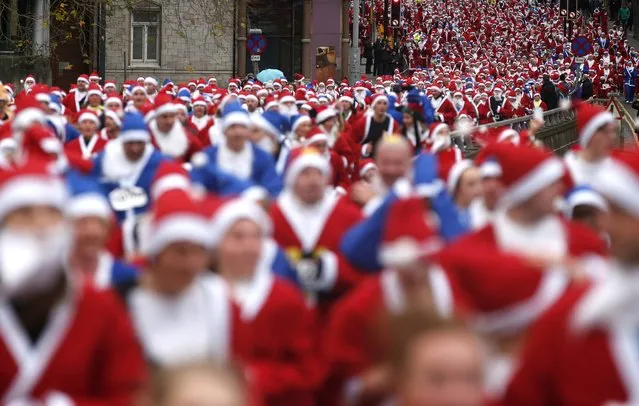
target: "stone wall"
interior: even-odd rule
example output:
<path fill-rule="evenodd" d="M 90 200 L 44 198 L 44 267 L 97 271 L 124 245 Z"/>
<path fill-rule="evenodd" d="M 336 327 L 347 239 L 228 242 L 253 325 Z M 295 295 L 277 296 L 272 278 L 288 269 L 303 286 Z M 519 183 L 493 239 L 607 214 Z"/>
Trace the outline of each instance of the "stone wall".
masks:
<path fill-rule="evenodd" d="M 124 7 L 114 7 L 110 10 L 106 25 L 106 79 L 114 80 L 119 84 L 126 80 L 133 80 L 140 76 L 153 76 L 161 82 L 166 78 L 172 79 L 175 83 L 194 78 L 215 76 L 220 84 L 226 82 L 232 74 L 233 62 L 233 0 L 158 0 L 153 2 L 161 8 L 160 47 L 160 63 L 144 65 L 132 63 L 130 59 L 131 47 L 131 10 Z M 149 5 L 149 1 L 140 1 L 132 7 Z M 126 61 L 123 54 L 126 50 Z"/>
<path fill-rule="evenodd" d="M 19 81 L 25 78 L 27 74 L 33 74 L 37 81 L 43 83 L 51 83 L 51 71 L 50 58 L 46 57 L 13 55 L 10 54 L 6 55 L 0 55 L 0 77 L 4 83 L 13 83 L 19 91 L 22 87 Z"/>

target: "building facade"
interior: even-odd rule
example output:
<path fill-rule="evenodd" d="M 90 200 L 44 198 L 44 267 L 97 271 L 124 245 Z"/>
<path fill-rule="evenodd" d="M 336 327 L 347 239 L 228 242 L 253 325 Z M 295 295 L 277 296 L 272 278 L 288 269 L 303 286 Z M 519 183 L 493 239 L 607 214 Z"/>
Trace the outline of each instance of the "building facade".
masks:
<path fill-rule="evenodd" d="M 234 45 L 234 0 L 119 0 L 106 12 L 105 35 L 105 77 L 120 83 L 126 80 L 134 80 L 138 77 L 153 76 L 161 81 L 168 78 L 176 82 L 194 78 L 214 76 L 221 82 L 226 82 L 234 73 L 235 50 Z"/>

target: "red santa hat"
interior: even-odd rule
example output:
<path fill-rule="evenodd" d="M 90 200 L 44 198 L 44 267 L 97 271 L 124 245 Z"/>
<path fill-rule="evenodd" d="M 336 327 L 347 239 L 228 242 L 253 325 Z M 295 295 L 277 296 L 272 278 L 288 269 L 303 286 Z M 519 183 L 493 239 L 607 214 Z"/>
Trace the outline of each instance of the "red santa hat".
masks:
<path fill-rule="evenodd" d="M 278 101 L 275 96 L 271 95 L 270 95 L 266 97 L 264 101 L 264 110 L 267 111 L 271 108 L 279 106 L 278 105 Z"/>
<path fill-rule="evenodd" d="M 339 97 L 339 101 L 345 101 L 351 103 L 349 104 L 354 104 L 354 96 L 352 91 L 345 91 L 343 95 Z"/>
<path fill-rule="evenodd" d="M 189 242 L 206 247 L 210 247 L 210 231 L 205 217 L 201 214 L 191 196 L 184 190 L 174 188 L 160 194 L 154 204 L 151 220 L 146 231 L 146 242 L 143 246 L 143 251 L 147 256 L 154 257 L 172 243 L 181 242 Z"/>
<path fill-rule="evenodd" d="M 170 95 L 165 93 L 161 93 L 156 96 L 154 103 L 154 111 L 156 116 L 164 114 L 176 113 L 177 112 L 175 104 L 173 102 L 173 97 Z"/>
<path fill-rule="evenodd" d="M 203 96 L 198 96 L 200 97 L 195 98 L 192 103 L 193 106 L 201 106 L 206 107 L 208 106 L 206 101 Z"/>
<path fill-rule="evenodd" d="M 25 82 L 30 81 L 34 83 L 36 83 L 36 79 L 35 78 L 32 74 L 28 74 L 22 82 Z"/>
<path fill-rule="evenodd" d="M 295 73 L 293 77 L 294 81 L 301 81 L 305 80 L 305 78 L 302 74 L 298 73 Z"/>
<path fill-rule="evenodd" d="M 62 211 L 65 207 L 68 200 L 68 191 L 64 180 L 53 172 L 49 162 L 31 159 L 22 166 L 12 171 L 0 171 L 0 219 L 4 219 L 11 212 L 24 206 L 43 205 L 54 207 Z"/>
<path fill-rule="evenodd" d="M 77 78 L 77 82 L 86 82 L 84 83 L 89 84 L 89 78 L 86 74 L 82 74 Z"/>
<path fill-rule="evenodd" d="M 377 169 L 377 167 L 373 159 L 368 158 L 366 159 L 360 159 L 358 163 L 358 173 L 361 178 L 363 178 L 368 171 L 373 169 Z"/>
<path fill-rule="evenodd" d="M 156 86 L 158 86 L 158 82 L 155 78 L 151 77 L 146 77 L 144 80 L 144 84 L 150 84 Z"/>
<path fill-rule="evenodd" d="M 308 147 L 312 146 L 316 143 L 320 142 L 324 142 L 328 143 L 329 139 L 328 135 L 323 131 L 317 127 L 313 127 L 309 132 L 304 142 L 304 146 Z"/>
<path fill-rule="evenodd" d="M 116 87 L 115 81 L 111 80 L 107 80 L 106 82 L 105 80 L 104 89 L 106 93 L 107 89 L 107 88 L 111 88 L 115 89 L 112 91 L 116 91 L 117 89 L 117 85 Z"/>
<path fill-rule="evenodd" d="M 433 231 L 426 221 L 427 206 L 424 199 L 417 197 L 402 198 L 393 202 L 389 210 L 382 242 L 378 254 L 380 263 L 387 268 L 402 269 L 415 264 L 439 251 L 443 245 L 441 240 Z"/>
<path fill-rule="evenodd" d="M 26 94 L 16 99 L 16 113 L 11 123 L 12 129 L 15 131 L 23 131 L 35 123 L 44 123 L 46 117 L 40 106 L 40 104 L 32 94 Z"/>
<path fill-rule="evenodd" d="M 515 130 L 511 128 L 506 128 L 498 131 L 496 139 L 497 142 L 509 142 L 515 145 L 519 145 L 521 140 L 520 139 L 520 134 Z"/>
<path fill-rule="evenodd" d="M 317 114 L 316 115 L 315 120 L 317 124 L 320 124 L 329 119 L 336 116 L 337 112 L 331 107 L 325 106 L 318 106 L 316 109 Z"/>
<path fill-rule="evenodd" d="M 122 118 L 115 111 L 111 110 L 106 110 L 105 113 L 105 117 L 111 118 L 118 128 L 122 128 Z"/>
<path fill-rule="evenodd" d="M 100 125 L 100 121 L 98 117 L 94 111 L 86 109 L 84 109 L 79 112 L 77 122 L 80 123 L 86 120 L 94 122 L 98 127 Z"/>
<path fill-rule="evenodd" d="M 25 155 L 31 160 L 31 159 L 51 162 L 59 157 L 59 156 L 63 151 L 63 147 L 61 142 L 49 128 L 40 124 L 36 124 L 27 129 L 24 134 L 22 140 L 22 149 Z"/>
<path fill-rule="evenodd" d="M 372 96 L 371 102 L 370 104 L 371 108 L 374 108 L 376 104 L 381 102 L 385 102 L 388 104 L 389 101 L 387 96 L 384 94 L 379 93 Z"/>
<path fill-rule="evenodd" d="M 639 152 L 635 151 L 625 152 L 616 154 L 612 159 L 608 160 L 594 178 L 593 183 L 593 188 L 620 207 L 632 215 L 639 218 Z"/>
<path fill-rule="evenodd" d="M 525 146 L 517 146 L 507 143 L 488 144 L 484 152 L 487 157 L 495 157 L 503 171 L 501 179 L 506 188 L 498 203 L 502 208 L 509 208 L 517 205 L 527 200 L 546 187 L 561 179 L 565 174 L 565 167 L 561 159 L 542 149 Z"/>
<path fill-rule="evenodd" d="M 122 99 L 117 93 L 111 92 L 106 95 L 105 105 L 107 105 L 115 103 L 119 105 L 121 107 L 123 107 L 123 103 Z"/>
<path fill-rule="evenodd" d="M 289 188 L 294 184 L 297 178 L 302 171 L 308 168 L 316 168 L 327 177 L 329 177 L 331 173 L 331 167 L 328 159 L 313 148 L 299 148 L 292 151 L 290 159 L 284 175 L 285 186 Z"/>
<path fill-rule="evenodd" d="M 101 80 L 101 78 L 97 72 L 92 72 L 89 76 L 89 80 Z"/>
<path fill-rule="evenodd" d="M 174 161 L 167 160 L 162 162 L 158 167 L 151 185 L 151 195 L 153 200 L 157 200 L 161 195 L 171 190 L 182 190 L 190 193 L 191 187 L 191 182 L 188 173 L 182 165 Z"/>
<path fill-rule="evenodd" d="M 272 225 L 269 217 L 261 206 L 253 200 L 245 197 L 240 197 L 231 199 L 216 199 L 207 201 L 204 208 L 205 213 L 210 219 L 210 242 L 213 247 L 217 246 L 221 240 L 234 224 L 242 220 L 248 220 L 254 222 L 259 228 L 263 236 L 269 236 L 272 231 Z"/>
<path fill-rule="evenodd" d="M 590 141 L 599 128 L 607 124 L 614 123 L 616 122 L 612 114 L 600 107 L 587 103 L 581 103 L 576 106 L 576 125 L 579 136 L 579 140 L 580 146 L 584 148 L 587 147 Z"/>
<path fill-rule="evenodd" d="M 102 97 L 102 91 L 99 85 L 93 83 L 89 85 L 87 93 L 87 97 L 91 96 L 92 95 L 97 95 L 101 97 Z"/>

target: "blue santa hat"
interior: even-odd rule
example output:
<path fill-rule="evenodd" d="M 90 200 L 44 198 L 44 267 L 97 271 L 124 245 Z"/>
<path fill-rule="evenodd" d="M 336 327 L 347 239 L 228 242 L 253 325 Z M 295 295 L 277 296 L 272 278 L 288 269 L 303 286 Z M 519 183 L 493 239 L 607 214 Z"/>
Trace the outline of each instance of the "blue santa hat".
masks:
<path fill-rule="evenodd" d="M 170 78 L 166 78 L 163 82 L 162 85 L 163 87 L 169 84 L 173 84 L 172 80 Z"/>
<path fill-rule="evenodd" d="M 67 182 L 71 195 L 71 199 L 65 209 L 65 213 L 69 218 L 74 219 L 89 217 L 96 217 L 109 222 L 113 217 L 113 212 L 98 183 L 91 178 L 77 172 L 70 172 L 67 176 Z"/>
<path fill-rule="evenodd" d="M 283 133 L 288 132 L 289 123 L 288 119 L 278 112 L 274 111 L 268 111 L 260 115 L 255 115 L 250 118 L 253 125 L 261 129 L 271 135 L 275 140 L 279 141 Z"/>
<path fill-rule="evenodd" d="M 608 206 L 603 196 L 589 186 L 584 185 L 573 188 L 566 194 L 564 212 L 566 218 L 572 219 L 574 210 L 578 206 L 588 206 L 593 207 L 604 212 L 608 212 Z"/>
<path fill-rule="evenodd" d="M 118 138 L 122 143 L 131 142 L 148 142 L 150 139 L 149 133 L 143 116 L 139 113 L 135 112 L 130 112 L 125 114 L 122 120 L 122 128 Z"/>
<path fill-rule="evenodd" d="M 191 102 L 191 95 L 190 91 L 186 88 L 182 88 L 178 91 L 177 96 L 177 98 L 183 101 L 187 102 Z"/>
<path fill-rule="evenodd" d="M 233 125 L 241 125 L 247 127 L 251 126 L 251 122 L 247 112 L 241 105 L 238 101 L 233 100 L 225 103 L 222 113 L 222 129 L 225 130 Z"/>

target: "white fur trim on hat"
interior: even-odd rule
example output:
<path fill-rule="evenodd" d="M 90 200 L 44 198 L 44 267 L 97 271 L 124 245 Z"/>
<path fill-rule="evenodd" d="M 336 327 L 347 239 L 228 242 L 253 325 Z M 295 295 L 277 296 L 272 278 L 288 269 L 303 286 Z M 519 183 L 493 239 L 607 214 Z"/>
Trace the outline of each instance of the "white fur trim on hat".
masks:
<path fill-rule="evenodd" d="M 148 77 L 144 79 L 144 83 L 147 84 L 152 84 L 156 86 L 158 86 L 158 82 L 155 78 L 151 77 Z"/>
<path fill-rule="evenodd" d="M 367 172 L 372 169 L 376 169 L 377 167 L 375 163 L 373 162 L 368 162 L 360 169 L 359 174 L 360 177 L 363 177 L 366 173 Z"/>
<path fill-rule="evenodd" d="M 307 154 L 303 154 L 295 158 L 286 171 L 285 176 L 285 184 L 289 187 L 293 185 L 296 179 L 303 170 L 307 168 L 316 168 L 323 174 L 328 177 L 331 173 L 331 167 L 328 159 L 318 153 L 311 153 Z"/>
<path fill-rule="evenodd" d="M 205 100 L 198 100 L 192 103 L 193 106 L 202 106 L 207 107 L 207 104 Z"/>
<path fill-rule="evenodd" d="M 378 103 L 382 101 L 386 101 L 388 104 L 389 100 L 388 97 L 385 95 L 378 95 L 380 96 L 376 96 L 372 101 L 370 106 L 373 107 Z"/>
<path fill-rule="evenodd" d="M 115 111 L 110 110 L 106 110 L 105 112 L 105 116 L 111 118 L 120 129 L 122 127 L 122 123 L 121 119 Z"/>
<path fill-rule="evenodd" d="M 497 142 L 501 142 L 512 139 L 514 145 L 519 145 L 520 143 L 520 139 L 519 134 L 516 130 L 512 129 L 504 129 L 499 135 L 497 139 Z"/>
<path fill-rule="evenodd" d="M 315 118 L 317 123 L 320 124 L 325 121 L 332 117 L 336 117 L 337 113 L 334 109 L 330 108 L 326 108 L 326 109 L 317 114 L 316 118 Z"/>
<path fill-rule="evenodd" d="M 111 207 L 105 197 L 98 193 L 86 193 L 73 197 L 65 209 L 65 214 L 69 217 L 74 219 L 86 217 L 97 217 L 107 221 L 111 219 L 112 213 Z"/>
<path fill-rule="evenodd" d="M 45 119 L 45 115 L 43 111 L 38 108 L 32 107 L 22 110 L 16 114 L 12 122 L 12 129 L 15 131 L 21 131 L 27 129 L 31 125 L 36 122 L 40 123 L 44 123 Z"/>
<path fill-rule="evenodd" d="M 635 172 L 622 163 L 619 163 L 612 159 L 604 163 L 601 168 L 597 173 L 592 184 L 594 189 L 634 216 L 639 217 L 639 178 Z"/>
<path fill-rule="evenodd" d="M 419 242 L 409 237 L 404 237 L 392 242 L 384 242 L 380 248 L 378 255 L 379 262 L 386 268 L 393 269 L 401 269 L 413 265 L 418 262 L 424 257 L 438 252 L 443 246 L 442 241 L 438 238 L 434 237 L 424 242 Z"/>
<path fill-rule="evenodd" d="M 295 97 L 291 95 L 287 95 L 279 99 L 279 103 L 295 103 L 296 101 Z"/>
<path fill-rule="evenodd" d="M 47 176 L 26 175 L 17 177 L 0 188 L 0 219 L 4 219 L 6 215 L 19 208 L 34 205 L 45 205 L 55 207 L 63 211 L 68 199 L 68 193 L 64 180 Z"/>
<path fill-rule="evenodd" d="M 564 212 L 566 218 L 572 219 L 574 209 L 578 206 L 582 205 L 594 207 L 604 212 L 608 212 L 608 206 L 604 198 L 597 192 L 593 190 L 583 189 L 570 194 L 566 200 L 566 206 Z"/>
<path fill-rule="evenodd" d="M 191 187 L 191 183 L 189 178 L 183 175 L 178 173 L 168 175 L 164 176 L 156 180 L 152 185 L 151 189 L 151 193 L 153 200 L 157 200 L 163 193 L 169 190 L 178 189 L 184 190 L 188 192 Z"/>
<path fill-rule="evenodd" d="M 210 244 L 209 228 L 201 216 L 183 213 L 177 213 L 164 219 L 157 224 L 152 224 L 149 231 L 149 239 L 145 254 L 152 256 L 159 254 L 165 248 L 169 245 L 176 242 L 191 242 L 208 248 Z"/>
<path fill-rule="evenodd" d="M 351 103 L 349 104 L 354 104 L 354 99 L 348 96 L 344 95 L 337 100 L 341 101 L 345 101 Z"/>
<path fill-rule="evenodd" d="M 506 190 L 499 200 L 498 206 L 501 208 L 510 208 L 525 201 L 544 188 L 559 180 L 565 174 L 565 168 L 563 162 L 558 158 L 553 156 L 545 160 L 523 177 L 508 188 Z"/>
<path fill-rule="evenodd" d="M 597 130 L 604 125 L 611 123 L 615 123 L 615 120 L 612 114 L 606 111 L 605 112 L 601 112 L 596 115 L 585 125 L 580 134 L 579 141 L 581 147 L 586 148 L 592 138 Z"/>
<path fill-rule="evenodd" d="M 77 82 L 83 82 L 88 84 L 89 82 L 89 80 L 87 78 L 83 77 L 78 77 L 76 81 Z"/>
<path fill-rule="evenodd" d="M 105 105 L 113 103 L 117 103 L 118 105 L 122 107 L 123 106 L 123 102 L 120 98 L 116 97 L 108 97 L 105 101 Z"/>
<path fill-rule="evenodd" d="M 246 127 L 250 127 L 251 123 L 250 119 L 247 113 L 241 112 L 233 112 L 223 116 L 222 121 L 222 127 L 223 131 L 227 129 L 233 125 L 242 125 Z"/>
<path fill-rule="evenodd" d="M 480 174 L 482 178 L 497 177 L 502 176 L 503 172 L 501 167 L 497 161 L 487 160 L 480 165 Z"/>
<path fill-rule="evenodd" d="M 155 116 L 165 114 L 177 113 L 177 108 L 176 104 L 169 102 L 168 102 L 154 109 Z"/>
<path fill-rule="evenodd" d="M 311 137 L 307 139 L 306 138 L 303 142 L 305 146 L 309 146 L 319 142 L 327 142 L 328 144 L 329 139 L 328 135 L 326 133 L 322 132 L 318 132 Z"/>
<path fill-rule="evenodd" d="M 551 269 L 544 271 L 543 278 L 536 292 L 532 297 L 504 309 L 481 314 L 476 318 L 472 324 L 480 333 L 492 333 L 496 332 L 505 333 L 514 333 L 519 331 L 527 326 L 554 303 L 561 295 L 564 291 L 569 279 L 566 274 L 562 269 Z"/>
<path fill-rule="evenodd" d="M 304 116 L 300 116 L 294 123 L 291 131 L 294 133 L 301 124 L 306 123 L 311 123 L 311 118 L 308 116 L 302 115 Z"/>
<path fill-rule="evenodd" d="M 118 138 L 122 143 L 131 142 L 147 142 L 150 140 L 150 136 L 147 130 L 133 130 L 129 131 L 119 132 Z"/>
<path fill-rule="evenodd" d="M 474 165 L 473 160 L 464 159 L 463 160 L 456 162 L 452 167 L 449 173 L 447 181 L 447 188 L 450 195 L 454 195 L 455 191 L 462 176 L 464 172 L 473 167 Z"/>
<path fill-rule="evenodd" d="M 84 112 L 78 117 L 77 122 L 79 123 L 83 121 L 88 120 L 92 121 L 97 125 L 99 126 L 100 122 L 98 117 L 94 113 Z"/>
<path fill-rule="evenodd" d="M 244 219 L 252 221 L 258 225 L 261 231 L 263 236 L 267 236 L 271 233 L 272 225 L 269 217 L 264 211 L 256 202 L 246 198 L 240 198 L 228 202 L 217 211 L 210 223 L 210 233 L 209 240 L 212 246 L 216 246 L 233 225 L 237 222 Z"/>
<path fill-rule="evenodd" d="M 97 95 L 101 97 L 102 97 L 102 91 L 101 91 L 98 89 L 92 89 L 87 92 L 87 97 L 91 96 L 92 95 Z"/>

